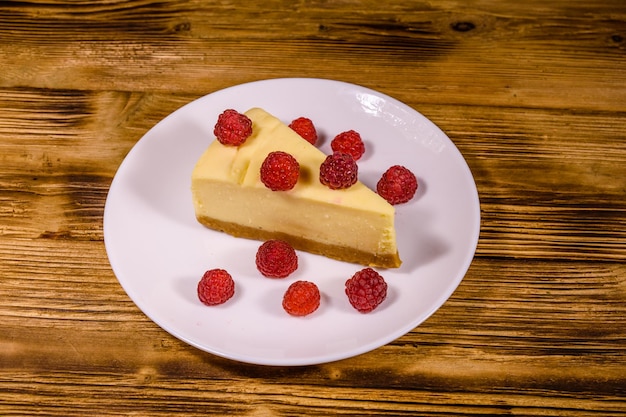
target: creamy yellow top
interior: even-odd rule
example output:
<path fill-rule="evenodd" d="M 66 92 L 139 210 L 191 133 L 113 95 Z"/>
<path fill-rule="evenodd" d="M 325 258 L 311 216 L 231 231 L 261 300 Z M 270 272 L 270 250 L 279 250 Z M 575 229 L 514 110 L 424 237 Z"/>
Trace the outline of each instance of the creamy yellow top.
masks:
<path fill-rule="evenodd" d="M 307 199 L 375 212 L 383 216 L 394 216 L 395 209 L 381 197 L 359 181 L 348 189 L 340 190 L 332 190 L 319 182 L 319 167 L 326 157 L 324 153 L 308 142 L 274 116 L 259 108 L 253 108 L 244 113 L 253 121 L 252 135 L 240 147 L 226 146 L 215 140 L 198 161 L 192 176 L 197 179 L 207 179 L 238 184 L 243 187 L 266 188 L 260 179 L 260 168 L 267 155 L 273 151 L 284 151 L 294 156 L 300 165 L 300 177 L 296 185 L 292 190 L 274 192 L 289 194 L 296 198 Z"/>

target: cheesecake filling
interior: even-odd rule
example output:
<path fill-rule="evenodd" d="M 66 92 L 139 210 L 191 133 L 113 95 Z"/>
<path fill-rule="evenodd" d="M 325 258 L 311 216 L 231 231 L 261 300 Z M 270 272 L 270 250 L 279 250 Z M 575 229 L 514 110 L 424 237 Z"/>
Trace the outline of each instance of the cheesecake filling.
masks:
<path fill-rule="evenodd" d="M 246 113 L 253 123 L 253 134 L 240 147 L 226 146 L 215 140 L 199 159 L 192 175 L 192 194 L 197 219 L 206 226 L 236 236 L 262 240 L 281 238 L 290 242 L 295 248 L 324 255 L 333 258 L 375 266 L 396 267 L 401 263 L 397 253 L 394 223 L 395 208 L 360 182 L 345 190 L 331 190 L 319 182 L 319 166 L 327 156 L 298 135 L 279 120 L 261 109 L 251 109 Z M 295 187 L 288 191 L 270 191 L 260 180 L 260 167 L 269 152 L 278 150 L 290 153 L 298 160 L 301 168 L 300 177 Z"/>

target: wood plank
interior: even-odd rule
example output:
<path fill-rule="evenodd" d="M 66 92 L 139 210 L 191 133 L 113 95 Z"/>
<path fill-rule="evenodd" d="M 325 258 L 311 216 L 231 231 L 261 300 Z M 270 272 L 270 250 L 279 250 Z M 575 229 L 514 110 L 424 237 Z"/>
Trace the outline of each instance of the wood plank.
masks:
<path fill-rule="evenodd" d="M 608 110 L 622 108 L 626 98 L 623 87 L 626 73 L 621 63 L 625 43 L 621 18 L 626 14 L 621 1 L 575 4 L 565 1 L 553 2 L 548 9 L 538 2 L 504 13 L 491 3 L 458 8 L 449 4 L 430 6 L 420 3 L 388 5 L 370 1 L 332 7 L 325 3 L 300 4 L 291 8 L 277 7 L 280 2 L 269 3 L 262 17 L 252 5 L 218 9 L 199 2 L 182 4 L 129 1 L 97 6 L 82 5 L 70 13 L 54 3 L 32 3 L 6 8 L 1 16 L 6 25 L 0 32 L 9 42 L 0 52 L 0 59 L 6 63 L 0 86 L 62 87 L 72 89 L 181 92 L 206 93 L 235 84 L 264 78 L 305 76 L 357 81 L 363 79 L 363 64 L 368 66 L 367 84 L 405 100 L 425 103 L 472 104 L 507 106 L 567 108 L 574 103 L 581 109 Z M 275 52 L 275 42 L 281 42 L 281 54 Z M 287 38 L 282 30 L 285 26 L 291 28 Z M 332 66 L 319 65 L 320 62 L 334 62 Z M 567 26 L 560 18 L 569 15 Z M 143 19 L 148 12 L 156 18 Z M 121 68 L 125 77 L 118 77 Z"/>
<path fill-rule="evenodd" d="M 25 88 L 1 89 L 0 106 L 0 160 L 3 167 L 2 175 L 28 173 L 37 178 L 63 173 L 70 175 L 112 175 L 130 149 L 150 128 L 167 115 L 197 96 L 186 96 L 116 92 L 89 92 L 77 90 Z"/>

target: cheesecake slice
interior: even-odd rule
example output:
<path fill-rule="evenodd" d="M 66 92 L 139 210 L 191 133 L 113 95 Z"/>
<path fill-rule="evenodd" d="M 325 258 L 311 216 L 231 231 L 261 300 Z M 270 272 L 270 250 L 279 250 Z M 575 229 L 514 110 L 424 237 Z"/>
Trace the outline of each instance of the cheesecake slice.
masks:
<path fill-rule="evenodd" d="M 326 155 L 301 137 L 278 119 L 260 108 L 252 108 L 245 113 L 252 121 L 252 135 L 240 146 L 225 146 L 215 139 L 200 158 L 193 171 L 191 188 L 196 217 L 203 226 L 239 237 L 260 240 L 281 239 L 287 241 L 296 249 L 343 261 L 384 268 L 398 268 L 401 263 L 397 248 L 394 222 L 395 208 L 359 181 L 348 189 L 332 190 L 319 182 L 319 168 Z M 300 175 L 295 187 L 287 191 L 271 191 L 260 181 L 260 168 L 266 156 L 273 151 L 282 151 L 291 154 L 300 163 Z"/>

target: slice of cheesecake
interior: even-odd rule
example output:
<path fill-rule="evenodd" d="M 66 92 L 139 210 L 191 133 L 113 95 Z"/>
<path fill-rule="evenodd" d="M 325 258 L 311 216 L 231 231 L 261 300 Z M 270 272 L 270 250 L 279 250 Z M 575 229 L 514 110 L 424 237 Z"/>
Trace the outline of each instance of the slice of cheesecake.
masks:
<path fill-rule="evenodd" d="M 193 171 L 191 186 L 196 217 L 205 226 L 234 236 L 259 240 L 281 239 L 290 242 L 294 248 L 344 261 L 383 268 L 398 268 L 401 263 L 397 249 L 394 222 L 395 208 L 359 181 L 348 189 L 332 190 L 319 182 L 319 168 L 326 155 L 301 137 L 277 118 L 259 108 L 252 108 L 245 113 L 252 121 L 252 135 L 240 146 L 225 146 L 215 139 L 198 161 Z M 300 165 L 300 176 L 294 188 L 288 191 L 271 191 L 260 181 L 260 168 L 266 156 L 273 151 L 284 151 L 294 156 Z"/>

